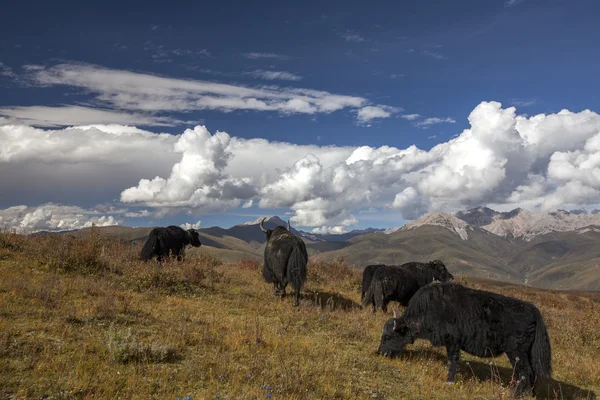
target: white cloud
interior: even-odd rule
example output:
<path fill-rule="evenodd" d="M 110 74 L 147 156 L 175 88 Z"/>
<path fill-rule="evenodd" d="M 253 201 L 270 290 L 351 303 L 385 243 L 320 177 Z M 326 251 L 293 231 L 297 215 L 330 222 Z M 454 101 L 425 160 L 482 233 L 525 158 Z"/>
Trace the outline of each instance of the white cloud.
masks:
<path fill-rule="evenodd" d="M 11 78 L 16 78 L 17 75 L 16 75 L 10 67 L 1 62 L 0 63 L 0 76 L 5 76 Z"/>
<path fill-rule="evenodd" d="M 388 118 L 394 113 L 401 111 L 401 109 L 387 106 L 367 106 L 358 110 L 357 115 L 357 120 L 361 123 L 368 123 L 376 118 Z"/>
<path fill-rule="evenodd" d="M 423 55 L 434 58 L 439 60 L 443 60 L 448 58 L 447 57 L 439 53 L 428 50 L 424 50 L 422 53 Z"/>
<path fill-rule="evenodd" d="M 121 200 L 125 203 L 141 203 L 154 207 L 183 207 L 222 210 L 238 206 L 240 199 L 251 199 L 256 193 L 256 189 L 248 178 L 235 178 L 227 176 L 223 172 L 232 154 L 227 149 L 230 139 L 229 134 L 222 132 L 217 132 L 212 136 L 204 126 L 197 126 L 193 130 L 188 129 L 181 135 L 173 146 L 173 151 L 182 154 L 181 160 L 173 166 L 169 179 L 165 179 L 158 176 L 152 179 L 142 179 L 137 186 L 128 188 L 121 193 Z"/>
<path fill-rule="evenodd" d="M 210 58 L 216 58 L 206 49 L 197 50 L 181 49 L 176 49 L 171 51 L 174 54 L 180 56 L 200 56 Z"/>
<path fill-rule="evenodd" d="M 413 146 L 403 149 L 388 146 L 370 147 L 302 146 L 259 139 L 243 139 L 224 132 L 209 133 L 205 127 L 198 126 L 179 135 L 156 134 L 129 127 L 115 125 L 46 130 L 17 125 L 0 125 L 0 184 L 6 197 L 15 193 L 32 198 L 47 198 L 59 194 L 71 199 L 70 187 L 80 194 L 100 189 L 107 198 L 95 199 L 96 203 L 120 196 L 128 204 L 144 207 L 155 215 L 185 211 L 202 212 L 221 211 L 237 207 L 287 208 L 293 211 L 292 221 L 295 225 L 310 226 L 324 230 L 345 228 L 358 223 L 354 215 L 367 208 L 398 210 L 408 219 L 434 209 L 454 210 L 468 206 L 487 204 L 545 210 L 558 207 L 581 208 L 598 208 L 600 192 L 600 115 L 588 110 L 527 117 L 517 116 L 515 107 L 503 108 L 497 102 L 482 102 L 469 115 L 470 126 L 455 137 L 426 151 Z"/>
<path fill-rule="evenodd" d="M 298 81 L 302 79 L 301 76 L 288 72 L 282 71 L 258 70 L 257 70 L 247 73 L 247 74 L 260 79 L 271 80 L 277 80 Z"/>
<path fill-rule="evenodd" d="M 511 7 L 522 2 L 523 0 L 506 0 L 504 4 L 505 4 L 505 7 Z"/>
<path fill-rule="evenodd" d="M 421 117 L 420 116 L 419 114 L 405 114 L 400 117 L 406 120 L 411 121 L 412 121 L 417 119 Z"/>
<path fill-rule="evenodd" d="M 146 210 L 140 210 L 142 211 L 126 212 L 123 214 L 125 217 L 132 218 L 141 218 L 148 217 L 153 214 L 150 211 Z"/>
<path fill-rule="evenodd" d="M 0 108 L 0 115 L 10 118 L 15 122 L 31 125 L 47 127 L 80 125 L 99 124 L 125 124 L 145 126 L 171 126 L 184 123 L 170 117 L 164 117 L 156 116 L 150 113 L 133 113 L 78 106 L 59 106 L 55 107 L 45 106 L 26 106 L 24 107 L 10 107 Z"/>
<path fill-rule="evenodd" d="M 367 104 L 368 100 L 361 97 L 340 95 L 318 90 L 295 88 L 284 88 L 273 86 L 255 88 L 195 80 L 174 79 L 147 74 L 118 70 L 114 70 L 92 65 L 76 64 L 60 64 L 52 67 L 28 66 L 29 80 L 35 84 L 48 86 L 65 85 L 83 89 L 96 96 L 97 105 L 107 108 L 149 113 L 156 112 L 168 112 L 210 109 L 226 112 L 237 110 L 271 111 L 286 114 L 298 113 L 303 114 L 329 113 L 348 108 L 360 108 Z"/>
<path fill-rule="evenodd" d="M 348 232 L 349 230 L 344 226 L 323 226 L 315 228 L 310 232 L 317 234 L 343 234 Z"/>
<path fill-rule="evenodd" d="M 529 98 L 527 99 L 514 99 L 510 100 L 510 104 L 515 106 L 522 107 L 527 107 L 533 105 L 537 103 L 537 99 L 533 98 Z"/>
<path fill-rule="evenodd" d="M 98 211 L 92 210 L 87 210 L 77 206 L 70 206 L 48 203 L 37 207 L 30 207 L 23 205 L 15 206 L 0 210 L 0 227 L 7 229 L 15 229 L 21 233 L 31 233 L 42 230 L 59 231 L 78 229 L 92 226 L 93 223 L 97 226 L 105 226 L 118 225 L 119 221 L 115 219 L 112 215 L 101 215 Z"/>
<path fill-rule="evenodd" d="M 247 53 L 241 54 L 245 57 L 249 59 L 271 59 L 288 60 L 290 57 L 283 55 L 273 53 L 249 52 L 251 53 Z"/>
<path fill-rule="evenodd" d="M 417 218 L 428 211 L 429 205 L 427 200 L 422 197 L 414 187 L 407 187 L 401 192 L 396 194 L 391 207 L 399 210 L 404 218 L 410 220 Z"/>
<path fill-rule="evenodd" d="M 189 223 L 187 223 L 181 224 L 180 227 L 186 230 L 193 229 L 200 229 L 201 223 L 201 221 L 200 220 L 193 224 Z"/>
<path fill-rule="evenodd" d="M 432 125 L 444 123 L 453 123 L 457 122 L 453 119 L 449 117 L 444 118 L 434 117 L 429 117 L 431 118 L 427 118 L 422 121 L 418 122 L 415 123 L 415 126 L 423 128 L 427 128 Z"/>
<path fill-rule="evenodd" d="M 347 41 L 359 43 L 365 41 L 365 39 L 357 33 L 349 30 L 338 35 Z"/>

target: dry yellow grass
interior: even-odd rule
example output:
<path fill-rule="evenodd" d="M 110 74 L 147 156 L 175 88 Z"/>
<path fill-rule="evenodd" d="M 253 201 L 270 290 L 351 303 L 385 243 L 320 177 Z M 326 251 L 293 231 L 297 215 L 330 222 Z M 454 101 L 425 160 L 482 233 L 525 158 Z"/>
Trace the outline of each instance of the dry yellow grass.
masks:
<path fill-rule="evenodd" d="M 89 238 L 49 237 L 28 238 L 0 233 L 0 398 L 15 399 L 115 399 L 217 399 L 281 399 L 507 399 L 511 397 L 511 370 L 505 356 L 488 361 L 464 355 L 458 384 L 446 386 L 445 351 L 421 340 L 414 344 L 406 356 L 392 361 L 375 355 L 383 323 L 390 315 L 374 314 L 360 308 L 360 272 L 348 267 L 343 261 L 309 264 L 309 279 L 300 307 L 293 308 L 290 296 L 281 300 L 272 295 L 272 286 L 262 281 L 259 262 L 249 260 L 234 264 L 224 263 L 210 255 L 195 254 L 182 263 L 168 263 L 162 267 L 137 261 L 138 247 L 96 237 L 93 230 Z M 542 312 L 549 329 L 553 350 L 554 380 L 543 387 L 541 398 L 590 398 L 600 390 L 600 295 L 544 291 L 461 277 L 468 286 L 485 288 L 535 302 Z"/>

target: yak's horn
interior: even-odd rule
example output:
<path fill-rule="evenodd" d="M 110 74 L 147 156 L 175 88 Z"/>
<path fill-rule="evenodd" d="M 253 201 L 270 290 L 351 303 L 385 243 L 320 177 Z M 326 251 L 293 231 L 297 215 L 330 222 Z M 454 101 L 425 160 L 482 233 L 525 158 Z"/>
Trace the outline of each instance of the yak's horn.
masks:
<path fill-rule="evenodd" d="M 263 223 L 266 218 L 265 216 L 261 221 L 260 220 L 259 226 L 261 230 L 261 231 L 266 233 L 268 231 L 263 227 Z"/>
<path fill-rule="evenodd" d="M 397 311 L 394 307 L 393 312 L 393 316 L 394 318 L 398 318 Z"/>
<path fill-rule="evenodd" d="M 287 230 L 290 231 L 290 222 L 288 219 L 287 224 Z"/>

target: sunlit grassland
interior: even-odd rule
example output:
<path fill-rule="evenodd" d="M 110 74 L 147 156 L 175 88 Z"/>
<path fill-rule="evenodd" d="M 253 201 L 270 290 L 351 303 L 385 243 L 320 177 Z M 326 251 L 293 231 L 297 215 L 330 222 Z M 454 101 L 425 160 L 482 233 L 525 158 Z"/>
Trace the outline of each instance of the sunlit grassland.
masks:
<path fill-rule="evenodd" d="M 97 237 L 92 230 L 89 238 L 71 238 L 67 236 L 26 237 L 0 233 L 0 398 L 90 399 L 94 398 L 185 399 L 263 399 L 269 397 L 283 399 L 458 399 L 511 399 L 511 369 L 505 355 L 488 361 L 464 355 L 458 383 L 450 387 L 446 383 L 445 349 L 431 347 L 427 341 L 417 341 L 403 358 L 389 360 L 375 355 L 384 321 L 391 316 L 360 308 L 360 271 L 348 267 L 343 260 L 328 263 L 310 260 L 308 281 L 299 309 L 292 306 L 291 296 L 280 299 L 272 294 L 272 285 L 262 282 L 259 262 L 248 260 L 232 264 L 198 251 L 181 263 L 141 263 L 137 258 L 139 246 Z M 554 380 L 540 387 L 541 398 L 585 398 L 600 392 L 600 295 L 546 291 L 461 277 L 457 279 L 468 286 L 489 289 L 534 302 L 541 309 L 550 333 L 553 350 Z"/>

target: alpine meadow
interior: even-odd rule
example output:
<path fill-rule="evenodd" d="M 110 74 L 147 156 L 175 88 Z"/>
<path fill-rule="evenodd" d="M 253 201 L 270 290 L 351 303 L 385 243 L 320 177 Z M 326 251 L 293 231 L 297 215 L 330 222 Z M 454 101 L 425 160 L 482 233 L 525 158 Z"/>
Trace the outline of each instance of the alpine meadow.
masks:
<path fill-rule="evenodd" d="M 374 2 L 355 0 L 250 2 L 239 0 L 212 2 L 140 0 L 91 2 L 31 0 L 0 5 L 0 400 L 164 399 L 168 400 L 323 399 L 439 400 L 597 399 L 600 394 L 600 157 L 599 2 L 595 0 L 386 0 Z"/>

